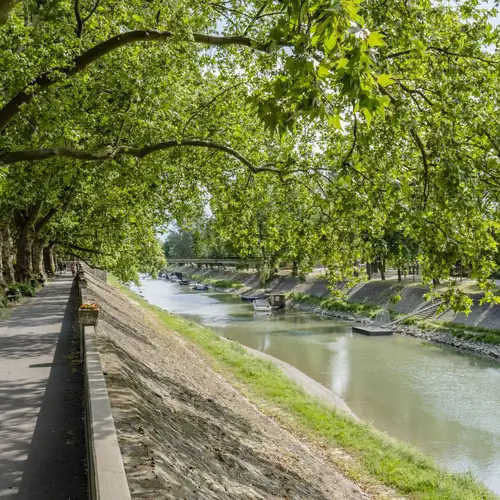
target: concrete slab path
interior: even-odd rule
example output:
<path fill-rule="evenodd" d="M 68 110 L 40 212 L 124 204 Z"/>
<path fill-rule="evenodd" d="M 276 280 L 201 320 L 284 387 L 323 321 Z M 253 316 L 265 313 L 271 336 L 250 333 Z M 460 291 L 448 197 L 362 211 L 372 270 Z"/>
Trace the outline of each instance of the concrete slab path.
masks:
<path fill-rule="evenodd" d="M 85 467 L 84 425 L 82 404 L 83 380 L 80 366 L 69 359 L 72 349 L 72 332 L 77 292 L 70 277 L 57 277 L 25 304 L 16 309 L 8 320 L 0 320 L 0 500 L 19 500 L 82 500 L 87 498 Z"/>

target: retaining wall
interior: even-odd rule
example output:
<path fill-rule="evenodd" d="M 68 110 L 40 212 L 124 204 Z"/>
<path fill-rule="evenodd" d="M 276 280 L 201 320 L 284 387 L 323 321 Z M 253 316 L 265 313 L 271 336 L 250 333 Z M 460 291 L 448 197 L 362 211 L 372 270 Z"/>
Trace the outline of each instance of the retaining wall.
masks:
<path fill-rule="evenodd" d="M 84 365 L 85 399 L 84 403 L 85 411 L 86 438 L 87 448 L 87 460 L 90 500 L 130 500 L 130 493 L 118 441 L 99 353 L 98 340 L 95 326 L 88 326 L 80 325 L 82 342 L 82 354 Z M 81 303 L 95 302 L 86 285 L 85 273 L 89 274 L 86 268 L 83 279 L 79 279 L 79 290 Z"/>

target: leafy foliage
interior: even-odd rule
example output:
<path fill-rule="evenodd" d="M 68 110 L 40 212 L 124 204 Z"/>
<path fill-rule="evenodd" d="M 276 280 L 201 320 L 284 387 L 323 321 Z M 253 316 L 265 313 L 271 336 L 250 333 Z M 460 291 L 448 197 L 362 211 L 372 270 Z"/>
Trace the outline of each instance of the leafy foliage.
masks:
<path fill-rule="evenodd" d="M 327 266 L 331 282 L 360 279 L 356 262 L 390 259 L 399 267 L 418 261 L 426 283 L 449 276 L 449 268 L 460 260 L 485 289 L 485 300 L 495 301 L 488 278 L 497 269 L 500 156 L 497 94 L 499 79 L 498 29 L 490 24 L 497 11 L 470 0 L 457 4 L 419 0 L 411 3 L 346 0 L 340 3 L 327 0 L 204 3 L 121 0 L 102 2 L 60 0 L 45 2 L 11 2 L 8 18 L 0 30 L 0 119 L 0 222 L 9 224 L 16 239 L 18 279 L 25 281 L 38 272 L 41 248 L 50 247 L 73 253 L 91 264 L 112 269 L 124 279 L 132 279 L 140 271 L 151 271 L 164 263 L 156 234 L 174 220 L 187 229 L 210 208 L 212 231 L 221 242 L 229 242 L 241 256 L 259 257 L 264 281 L 282 262 L 292 262 L 296 275 L 304 275 L 317 260 Z M 450 292 L 446 297 L 457 310 L 468 310 L 467 296 Z"/>

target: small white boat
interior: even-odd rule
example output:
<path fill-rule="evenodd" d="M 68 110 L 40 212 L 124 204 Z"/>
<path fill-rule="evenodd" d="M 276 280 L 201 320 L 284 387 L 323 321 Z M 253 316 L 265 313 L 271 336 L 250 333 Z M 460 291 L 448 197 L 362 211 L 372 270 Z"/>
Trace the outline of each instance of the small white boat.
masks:
<path fill-rule="evenodd" d="M 253 301 L 253 306 L 255 311 L 262 312 L 272 312 L 272 310 L 271 306 L 268 301 L 269 300 L 263 299 L 257 299 Z"/>
<path fill-rule="evenodd" d="M 208 285 L 203 283 L 195 283 L 191 285 L 191 289 L 193 290 L 200 291 L 207 291 L 208 289 Z"/>

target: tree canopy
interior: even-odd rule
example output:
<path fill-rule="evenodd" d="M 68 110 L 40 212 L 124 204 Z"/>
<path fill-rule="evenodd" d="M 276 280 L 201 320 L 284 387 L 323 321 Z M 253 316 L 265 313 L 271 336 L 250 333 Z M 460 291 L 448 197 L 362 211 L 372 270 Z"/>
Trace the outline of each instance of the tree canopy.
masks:
<path fill-rule="evenodd" d="M 490 285 L 487 280 L 497 265 L 498 200 L 500 147 L 497 92 L 499 81 L 498 29 L 490 23 L 496 12 L 477 2 L 365 0 L 176 1 L 26 0 L 0 3 L 0 223 L 4 242 L 14 238 L 17 280 L 26 280 L 44 269 L 40 265 L 42 249 L 61 248 L 127 278 L 139 271 L 161 265 L 161 250 L 154 234 L 174 219 L 182 225 L 199 218 L 208 206 L 214 217 L 213 228 L 224 241 L 228 238 L 241 255 L 260 253 L 272 265 L 288 259 L 304 272 L 318 260 L 328 266 L 332 281 L 353 277 L 356 260 L 375 261 L 389 235 L 400 258 L 408 240 L 426 280 L 443 278 L 458 260 L 467 264 L 486 291 Z M 467 299 L 452 289 L 454 307 L 467 309 Z"/>

